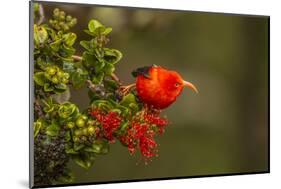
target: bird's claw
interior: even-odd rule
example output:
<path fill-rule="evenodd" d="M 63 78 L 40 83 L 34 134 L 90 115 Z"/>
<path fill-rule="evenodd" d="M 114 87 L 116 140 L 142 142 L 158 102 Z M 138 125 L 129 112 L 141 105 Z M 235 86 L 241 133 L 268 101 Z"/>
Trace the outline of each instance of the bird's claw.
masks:
<path fill-rule="evenodd" d="M 124 86 L 120 86 L 120 89 L 119 89 L 122 94 L 125 95 L 129 93 L 134 87 L 135 89 L 136 84 L 134 83 L 129 85 Z"/>

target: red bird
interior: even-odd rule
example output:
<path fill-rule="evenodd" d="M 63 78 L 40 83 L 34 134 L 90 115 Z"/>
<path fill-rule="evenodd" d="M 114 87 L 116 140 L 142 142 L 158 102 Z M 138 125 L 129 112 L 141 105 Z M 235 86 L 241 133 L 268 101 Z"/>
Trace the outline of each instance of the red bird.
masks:
<path fill-rule="evenodd" d="M 166 108 L 171 105 L 182 92 L 184 86 L 186 86 L 198 93 L 198 91 L 195 86 L 191 83 L 184 80 L 182 78 L 176 71 L 169 70 L 161 67 L 153 65 L 148 67 L 139 68 L 131 73 L 136 77 L 136 87 L 137 93 L 139 97 L 142 102 L 157 109 L 162 109 Z"/>

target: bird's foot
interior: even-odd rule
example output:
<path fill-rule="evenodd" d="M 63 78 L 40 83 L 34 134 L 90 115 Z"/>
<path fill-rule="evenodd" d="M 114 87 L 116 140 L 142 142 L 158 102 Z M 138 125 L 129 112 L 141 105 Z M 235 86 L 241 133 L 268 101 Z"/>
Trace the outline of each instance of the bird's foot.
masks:
<path fill-rule="evenodd" d="M 128 94 L 134 87 L 135 89 L 136 84 L 134 83 L 129 85 L 123 86 L 121 86 L 119 90 L 120 90 L 120 92 L 124 95 Z"/>

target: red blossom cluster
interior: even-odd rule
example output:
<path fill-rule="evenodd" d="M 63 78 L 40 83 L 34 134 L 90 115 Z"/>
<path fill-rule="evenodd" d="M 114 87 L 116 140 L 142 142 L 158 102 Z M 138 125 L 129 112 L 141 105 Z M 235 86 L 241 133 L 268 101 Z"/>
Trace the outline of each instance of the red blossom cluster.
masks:
<path fill-rule="evenodd" d="M 109 140 L 110 142 L 114 142 L 114 138 L 113 134 L 119 127 L 121 123 L 121 119 L 117 112 L 113 112 L 105 113 L 98 109 L 96 109 L 90 112 L 92 116 L 94 116 L 101 125 L 104 132 L 103 133 L 105 138 Z"/>
<path fill-rule="evenodd" d="M 156 134 L 161 134 L 164 132 L 164 128 L 168 123 L 167 119 L 162 118 L 157 114 L 149 112 L 145 112 L 144 114 L 141 114 L 134 116 L 131 122 L 131 127 L 128 129 L 126 134 L 119 137 L 120 141 L 126 145 L 127 145 L 128 149 L 131 154 L 135 153 L 135 152 L 138 147 L 143 157 L 147 160 L 155 156 L 158 156 L 157 151 L 158 153 L 157 146 L 158 146 L 154 138 Z"/>
<path fill-rule="evenodd" d="M 147 123 L 152 124 L 157 126 L 159 134 L 162 134 L 164 131 L 164 127 L 168 124 L 168 120 L 159 116 L 159 114 L 151 114 L 148 113 L 144 115 L 144 119 Z"/>
<path fill-rule="evenodd" d="M 116 137 L 119 140 L 128 147 L 130 154 L 134 154 L 138 149 L 144 158 L 146 162 L 153 157 L 158 156 L 157 151 L 158 145 L 155 140 L 155 135 L 164 133 L 164 128 L 168 123 L 168 119 L 160 117 L 160 113 L 146 110 L 138 113 L 131 118 L 128 122 L 127 130 L 121 134 L 115 135 L 120 127 L 121 122 L 123 121 L 121 116 L 115 112 L 105 112 L 98 109 L 94 109 L 89 112 L 101 125 L 101 130 L 99 130 L 98 136 L 102 136 L 111 142 L 114 142 Z"/>

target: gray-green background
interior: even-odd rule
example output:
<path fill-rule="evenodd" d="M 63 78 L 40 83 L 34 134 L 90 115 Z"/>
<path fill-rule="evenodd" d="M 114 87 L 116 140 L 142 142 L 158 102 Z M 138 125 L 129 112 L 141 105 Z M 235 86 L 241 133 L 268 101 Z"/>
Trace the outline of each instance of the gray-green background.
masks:
<path fill-rule="evenodd" d="M 74 171 L 78 183 L 87 182 L 172 177 L 268 171 L 268 63 L 268 17 L 218 14 L 210 13 L 188 12 L 102 7 L 86 5 L 68 5 L 43 3 L 48 20 L 53 8 L 57 7 L 78 18 L 78 23 L 73 30 L 78 36 L 78 41 L 90 38 L 83 31 L 87 26 L 88 21 L 93 18 L 98 20 L 107 26 L 111 26 L 113 30 L 109 46 L 118 49 L 123 53 L 124 57 L 117 67 L 116 73 L 124 83 L 135 82 L 130 72 L 135 68 L 147 65 L 156 64 L 178 71 L 185 79 L 194 83 L 200 91 L 196 94 L 185 88 L 182 94 L 173 105 L 163 112 L 171 122 L 163 136 L 158 138 L 160 156 L 147 165 L 139 161 L 139 157 L 130 156 L 126 148 L 117 143 L 111 146 L 111 150 L 109 154 L 97 158 L 93 167 L 89 170 L 85 170 L 71 163 L 71 167 Z M 71 100 L 79 104 L 82 109 L 88 105 L 86 90 L 73 91 Z M 77 41 L 76 46 L 80 55 L 82 50 Z"/>

